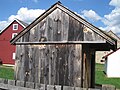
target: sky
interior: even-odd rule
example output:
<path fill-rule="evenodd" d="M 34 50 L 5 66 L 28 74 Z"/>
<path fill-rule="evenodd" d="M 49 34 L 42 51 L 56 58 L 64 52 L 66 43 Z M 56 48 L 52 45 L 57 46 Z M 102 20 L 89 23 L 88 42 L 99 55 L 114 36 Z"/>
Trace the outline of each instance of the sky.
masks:
<path fill-rule="evenodd" d="M 74 12 L 78 14 L 92 24 L 101 29 L 107 31 L 111 30 L 115 33 L 120 36 L 120 0 L 60 0 L 62 4 L 63 5 L 68 8 Z M 0 7 L 0 30 L 4 30 L 4 28 L 8 26 L 15 18 L 17 18 L 29 24 L 34 20 L 46 10 L 49 8 L 59 0 L 1 0 Z"/>

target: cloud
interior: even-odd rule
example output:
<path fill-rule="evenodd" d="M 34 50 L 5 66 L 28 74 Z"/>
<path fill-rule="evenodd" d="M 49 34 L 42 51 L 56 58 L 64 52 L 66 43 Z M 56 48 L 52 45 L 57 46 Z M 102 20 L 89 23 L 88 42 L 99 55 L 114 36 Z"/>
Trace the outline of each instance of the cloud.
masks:
<path fill-rule="evenodd" d="M 21 20 L 27 23 L 30 23 L 34 20 L 46 10 L 38 9 L 29 9 L 25 7 L 23 7 L 19 9 L 16 15 L 11 15 L 8 19 L 7 21 L 0 21 L 0 30 L 2 30 L 12 21 L 16 18 Z"/>
<path fill-rule="evenodd" d="M 120 0 L 111 0 L 109 4 L 109 5 L 117 7 L 120 7 Z"/>
<path fill-rule="evenodd" d="M 94 21 L 98 22 L 98 21 L 102 23 L 104 23 L 102 24 L 106 27 L 103 27 L 99 26 L 100 29 L 108 31 L 111 30 L 115 33 L 118 34 L 120 34 L 120 0 L 111 0 L 109 3 L 110 6 L 114 6 L 114 9 L 112 10 L 111 11 L 109 14 L 104 15 L 104 17 L 100 17 L 95 11 L 91 10 L 84 10 L 81 12 L 83 17 L 84 17 L 90 21 Z"/>
<path fill-rule="evenodd" d="M 82 16 L 93 21 L 97 21 L 102 19 L 101 18 L 95 11 L 91 10 L 84 10 L 80 13 L 84 14 Z"/>
<path fill-rule="evenodd" d="M 12 20 L 15 18 L 17 18 L 24 21 L 28 23 L 30 23 L 37 17 L 42 14 L 45 10 L 37 9 L 30 9 L 22 7 L 22 8 L 19 9 L 17 13 L 17 15 L 12 15 L 7 19 L 11 21 Z"/>
<path fill-rule="evenodd" d="M 105 15 L 104 16 L 103 20 L 101 21 L 107 26 L 103 29 L 107 30 L 111 30 L 115 33 L 120 33 L 120 0 L 111 0 L 109 4 L 110 5 L 111 5 L 115 7 L 109 14 Z"/>
<path fill-rule="evenodd" d="M 8 26 L 10 22 L 8 21 L 0 21 L 0 30 L 2 30 L 7 26 Z"/>

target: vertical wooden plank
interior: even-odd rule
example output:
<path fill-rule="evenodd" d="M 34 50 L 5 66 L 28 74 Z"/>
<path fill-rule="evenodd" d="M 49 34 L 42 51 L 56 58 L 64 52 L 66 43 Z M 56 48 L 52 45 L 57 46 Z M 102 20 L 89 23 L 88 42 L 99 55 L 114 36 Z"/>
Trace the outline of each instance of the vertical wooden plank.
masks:
<path fill-rule="evenodd" d="M 52 52 L 52 85 L 56 85 L 56 60 L 57 54 L 56 45 L 53 45 Z"/>
<path fill-rule="evenodd" d="M 49 59 L 49 84 L 54 85 L 56 80 L 55 77 L 56 79 L 56 67 L 55 69 L 56 65 L 56 62 L 55 64 L 56 58 L 56 54 L 55 45 L 50 45 L 49 49 L 50 53 L 49 51 L 49 57 L 48 55 Z"/>
<path fill-rule="evenodd" d="M 50 52 L 49 49 L 49 45 L 48 44 L 46 48 L 46 52 L 47 56 L 45 57 L 44 58 L 45 53 L 43 50 L 44 63 L 44 84 L 46 84 L 46 86 L 49 82 L 49 56 Z"/>
<path fill-rule="evenodd" d="M 69 27 L 68 38 L 69 36 L 68 41 L 83 41 L 83 24 L 79 22 L 73 18 L 69 16 Z"/>
<path fill-rule="evenodd" d="M 49 41 L 53 41 L 53 30 L 54 32 L 53 27 L 53 23 L 54 23 L 53 19 L 49 16 L 47 17 L 46 30 L 45 28 L 46 32 L 47 40 Z"/>
<path fill-rule="evenodd" d="M 69 84 L 70 86 L 74 86 L 74 82 L 73 78 L 74 74 L 74 57 L 75 59 L 74 50 L 75 49 L 74 44 L 73 46 L 71 43 L 70 47 L 69 51 L 70 49 L 69 54 L 69 60 L 68 58 L 69 64 L 69 81 L 70 79 Z"/>
<path fill-rule="evenodd" d="M 28 47 L 30 47 L 26 45 L 25 47 L 24 45 L 24 74 L 25 78 L 24 76 L 24 81 L 28 81 L 29 75 L 29 51 Z"/>
<path fill-rule="evenodd" d="M 57 20 L 57 41 L 61 41 L 61 38 L 62 29 L 61 25 L 62 27 L 61 18 L 61 10 L 58 9 L 57 12 L 58 19 Z"/>
<path fill-rule="evenodd" d="M 88 79 L 89 81 L 88 76 L 88 68 L 87 63 L 88 65 L 87 60 L 88 60 L 87 57 L 87 52 L 89 52 L 88 47 L 87 45 L 83 45 L 82 47 L 83 61 L 83 66 L 82 71 L 83 69 L 82 73 L 83 71 L 82 76 L 83 80 L 82 83 L 82 87 L 87 88 L 89 87 L 88 82 L 89 84 Z"/>
<path fill-rule="evenodd" d="M 73 46 L 75 47 L 74 53 L 75 57 L 74 55 L 74 62 L 73 60 L 74 66 L 74 70 L 73 74 L 74 73 L 73 77 L 74 81 L 73 79 L 75 88 L 76 86 L 81 87 L 81 73 L 83 72 L 81 72 L 82 58 L 82 45 L 77 44 Z"/>
<path fill-rule="evenodd" d="M 33 62 L 32 58 L 33 60 L 32 55 L 32 48 L 33 48 L 31 44 L 29 47 L 28 55 L 29 59 L 29 63 L 28 61 L 29 65 L 29 76 L 28 81 L 33 82 L 32 71 L 32 63 L 33 65 L 32 61 Z"/>
<path fill-rule="evenodd" d="M 61 36 L 61 40 L 66 41 L 68 40 L 68 36 L 69 26 L 69 15 L 64 12 L 61 12 L 61 22 L 62 26 L 61 29 L 62 27 Z"/>
<path fill-rule="evenodd" d="M 68 41 L 73 41 L 74 37 L 74 33 L 73 24 L 73 18 L 69 16 L 69 28 L 68 37 Z"/>
<path fill-rule="evenodd" d="M 35 39 L 34 41 L 35 37 L 34 39 L 35 27 L 36 29 L 35 25 L 29 32 L 30 32 L 29 38 L 29 42 L 32 42 L 33 41 L 34 43 Z"/>
<path fill-rule="evenodd" d="M 55 84 L 59 85 L 59 71 L 60 73 L 59 69 L 59 65 L 60 61 L 59 56 L 59 45 L 56 45 L 56 59 L 55 64 L 56 62 L 56 68 L 55 66 L 56 70 L 56 80 Z"/>
<path fill-rule="evenodd" d="M 68 63 L 69 51 L 69 45 L 65 45 L 64 50 L 65 50 L 64 54 L 65 52 L 64 56 L 64 60 L 65 58 L 64 63 L 64 85 L 68 86 L 69 85 L 69 81 L 68 76 L 69 75 L 68 72 Z"/>
<path fill-rule="evenodd" d="M 40 45 L 39 47 L 38 56 L 39 54 L 38 59 L 38 83 L 41 83 L 41 57 L 42 59 L 40 52 Z"/>
<path fill-rule="evenodd" d="M 39 54 L 39 45 L 37 45 L 34 55 L 35 59 L 35 70 L 36 68 L 35 72 L 36 70 L 35 75 L 35 83 L 38 83 L 39 81 L 39 77 L 38 79 L 39 73 L 39 67 L 38 69 L 39 65 L 39 57 L 40 59 Z"/>
<path fill-rule="evenodd" d="M 25 54 L 25 50 L 23 45 L 20 45 L 19 49 L 20 47 L 20 55 L 18 60 L 16 60 L 16 64 L 17 64 L 16 70 L 18 70 L 16 73 L 16 80 L 20 80 L 24 81 L 25 75 L 24 69 L 25 71 L 24 66 Z"/>
<path fill-rule="evenodd" d="M 40 57 L 39 58 L 40 62 L 40 66 L 38 67 L 42 67 L 40 69 L 40 83 L 44 83 L 45 85 L 45 78 L 47 75 L 46 71 L 45 71 L 47 66 L 45 66 L 46 59 L 45 56 L 46 58 L 48 54 L 47 49 L 48 48 L 44 49 L 40 48 L 39 51 L 40 49 L 39 53 Z"/>
<path fill-rule="evenodd" d="M 52 46 L 50 44 L 48 50 L 49 48 L 49 57 L 48 55 L 49 59 L 48 58 L 49 62 L 48 60 L 49 66 L 49 83 L 47 84 L 51 85 L 52 81 L 51 82 L 52 76 L 51 78 L 52 74 L 52 55 L 51 57 L 52 50 Z"/>

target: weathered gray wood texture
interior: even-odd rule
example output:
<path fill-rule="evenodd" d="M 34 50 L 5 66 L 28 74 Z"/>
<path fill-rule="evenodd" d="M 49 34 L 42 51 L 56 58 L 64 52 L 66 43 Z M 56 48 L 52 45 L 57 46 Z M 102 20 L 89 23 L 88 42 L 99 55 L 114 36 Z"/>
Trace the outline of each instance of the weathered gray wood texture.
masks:
<path fill-rule="evenodd" d="M 23 36 L 21 40 L 23 42 L 32 42 L 49 41 L 104 41 L 104 38 L 102 37 L 98 34 L 84 25 L 80 22 L 75 19 L 67 14 L 61 10 L 59 9 L 54 10 L 50 15 L 49 15 L 36 25 L 24 35 Z"/>
<path fill-rule="evenodd" d="M 82 54 L 81 49 L 82 49 L 81 45 L 77 44 L 75 45 L 71 44 L 69 45 L 39 45 L 23 46 L 21 47 L 25 49 L 22 49 L 16 52 L 17 55 L 19 52 L 23 52 L 20 56 L 16 56 L 16 66 L 15 70 L 16 72 L 15 76 L 17 80 L 31 81 L 32 82 L 48 84 L 57 85 L 64 85 L 77 86 L 81 86 L 81 70 Z M 18 46 L 16 47 L 20 47 L 22 46 Z"/>
<path fill-rule="evenodd" d="M 102 49 L 97 46 L 99 44 L 92 45 L 90 44 L 86 46 L 86 44 L 47 44 L 39 45 L 34 44 L 30 45 L 17 45 L 16 53 L 15 70 L 15 79 L 18 80 L 28 81 L 36 83 L 48 84 L 53 85 L 66 85 L 70 86 L 89 87 L 94 87 L 93 82 L 94 84 L 94 68 L 95 64 L 93 62 L 96 60 L 91 60 L 93 55 L 91 54 L 95 53 L 95 49 L 97 49 L 101 50 Z M 36 42 L 55 41 L 105 41 L 105 39 L 78 21 L 61 10 L 59 9 L 55 9 L 52 13 L 42 20 L 24 35 L 23 36 L 19 41 L 20 42 Z"/>

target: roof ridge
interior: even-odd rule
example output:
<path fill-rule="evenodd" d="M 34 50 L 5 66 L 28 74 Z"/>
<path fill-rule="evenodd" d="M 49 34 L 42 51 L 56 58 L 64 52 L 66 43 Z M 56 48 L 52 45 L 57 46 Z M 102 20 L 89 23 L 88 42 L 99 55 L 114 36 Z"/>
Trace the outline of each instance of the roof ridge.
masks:
<path fill-rule="evenodd" d="M 14 19 L 19 23 L 22 24 L 22 25 L 24 28 L 29 25 L 25 22 L 17 18 Z"/>

